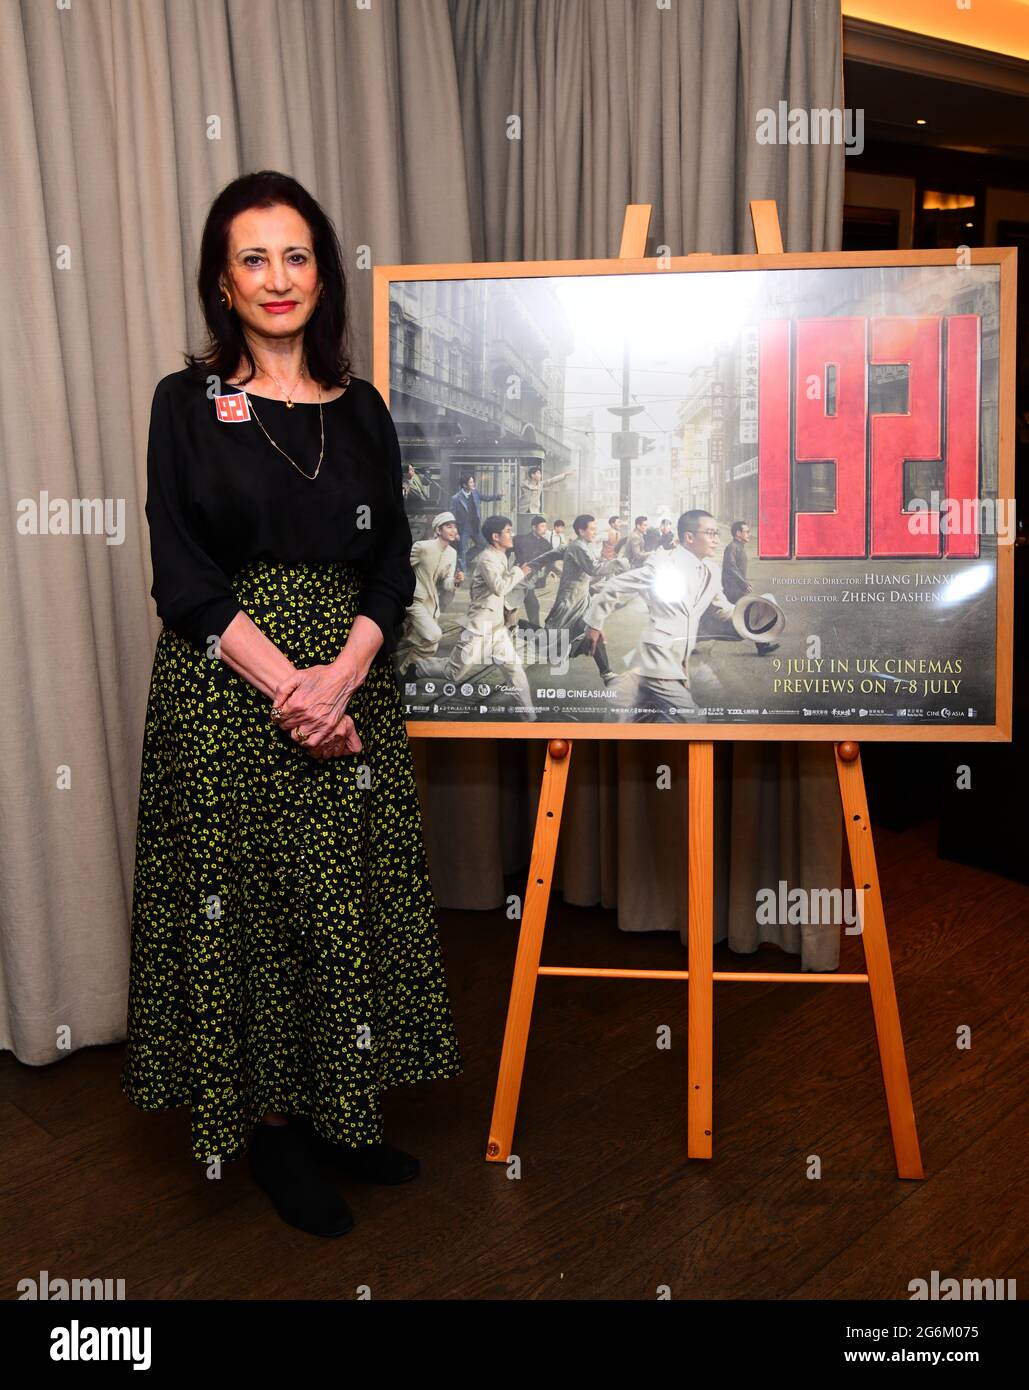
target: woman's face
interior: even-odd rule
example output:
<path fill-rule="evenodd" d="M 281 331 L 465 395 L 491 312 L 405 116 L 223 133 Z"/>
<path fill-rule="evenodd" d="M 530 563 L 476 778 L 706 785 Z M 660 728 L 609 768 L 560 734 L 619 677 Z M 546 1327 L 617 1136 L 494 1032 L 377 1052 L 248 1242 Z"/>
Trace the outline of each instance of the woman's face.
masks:
<path fill-rule="evenodd" d="M 321 290 L 309 225 L 293 207 L 278 205 L 270 208 L 250 209 L 237 215 L 230 224 L 227 267 L 222 280 L 230 291 L 234 308 L 245 328 L 268 338 L 287 338 L 301 331 L 313 313 Z"/>

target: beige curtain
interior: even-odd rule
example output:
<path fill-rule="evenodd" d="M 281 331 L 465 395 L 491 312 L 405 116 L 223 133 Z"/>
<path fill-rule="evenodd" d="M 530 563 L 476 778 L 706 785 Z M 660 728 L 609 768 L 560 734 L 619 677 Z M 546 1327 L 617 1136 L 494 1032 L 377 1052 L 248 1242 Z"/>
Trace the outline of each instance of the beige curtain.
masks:
<path fill-rule="evenodd" d="M 0 727 L 0 1045 L 31 1065 L 124 1037 L 129 917 L 142 726 L 157 623 L 151 601 L 145 502 L 145 442 L 152 387 L 200 337 L 193 279 L 203 218 L 215 193 L 239 172 L 272 166 L 294 174 L 323 202 L 341 234 L 353 296 L 352 348 L 358 373 L 371 373 L 369 263 L 616 255 L 625 202 L 653 203 L 652 241 L 676 252 L 752 250 L 746 200 L 776 196 L 789 250 L 838 246 L 843 160 L 839 148 L 757 145 L 753 134 L 757 107 L 841 105 L 839 5 L 817 0 L 511 0 L 207 0 L 76 0 L 69 6 L 0 4 L 0 229 L 12 266 L 0 353 L 3 545 L 0 645 L 8 712 Z M 622 928 L 685 930 L 685 905 L 675 870 L 685 847 L 685 746 L 669 742 L 602 744 L 576 743 L 559 865 L 568 901 L 617 907 Z M 828 750 L 784 744 L 718 748 L 716 925 L 738 950 L 755 948 L 754 893 L 759 884 L 833 886 L 839 873 L 840 820 Z M 542 758 L 539 745 L 486 740 L 416 744 L 434 886 L 441 904 L 494 909 L 504 900 L 503 874 L 525 869 Z M 812 969 L 836 964 L 835 938 L 798 939 L 794 930 L 782 943 Z M 89 520 L 62 534 L 37 522 L 61 504 Z M 654 763 L 672 766 L 673 789 L 656 790 Z M 512 114 L 521 117 L 520 139 L 507 138 Z"/>

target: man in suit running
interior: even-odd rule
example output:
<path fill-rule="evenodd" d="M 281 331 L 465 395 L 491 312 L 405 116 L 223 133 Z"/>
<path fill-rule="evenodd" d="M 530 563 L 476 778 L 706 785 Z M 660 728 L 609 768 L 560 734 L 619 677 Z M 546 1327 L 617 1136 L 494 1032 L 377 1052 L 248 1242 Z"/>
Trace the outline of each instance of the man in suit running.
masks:
<path fill-rule="evenodd" d="M 747 579 L 747 556 L 746 547 L 749 540 L 749 525 L 746 521 L 736 520 L 731 525 L 731 540 L 723 552 L 721 577 L 723 590 L 728 600 L 734 604 L 743 596 L 753 592 L 753 586 Z M 758 656 L 765 656 L 778 649 L 779 643 L 754 641 Z"/>
<path fill-rule="evenodd" d="M 643 596 L 649 615 L 628 663 L 634 679 L 626 683 L 618 706 L 621 722 L 677 722 L 680 715 L 701 712 L 691 692 L 689 666 L 701 616 L 711 608 L 724 624 L 731 624 L 734 610 L 725 595 L 711 561 L 720 534 L 710 513 L 697 509 L 682 513 L 677 523 L 678 545 L 658 548 L 648 553 L 643 564 L 610 578 L 598 588 L 585 615 L 585 636 L 594 648 L 602 641 L 604 624 L 611 613 L 635 595 Z"/>
<path fill-rule="evenodd" d="M 474 472 L 469 470 L 461 476 L 459 490 L 450 498 L 450 509 L 454 514 L 458 527 L 458 569 L 465 574 L 470 574 L 478 551 L 482 548 L 481 533 L 481 503 L 485 501 L 496 501 L 501 499 L 501 493 L 483 495 L 476 489 Z"/>
<path fill-rule="evenodd" d="M 531 529 L 527 534 L 514 536 L 513 548 L 515 560 L 519 564 L 526 564 L 539 559 L 553 549 L 546 537 L 546 518 L 537 514 L 531 517 Z M 526 580 L 524 591 L 525 620 L 519 620 L 519 626 L 540 627 L 541 621 L 538 592 L 545 587 L 549 574 L 556 562 L 552 559 L 533 567 L 535 572 Z"/>
<path fill-rule="evenodd" d="M 412 543 L 410 562 L 416 578 L 414 598 L 406 612 L 401 636 L 396 649 L 396 667 L 403 672 L 406 680 L 413 680 L 420 672 L 420 662 L 436 657 L 442 634 L 440 622 L 442 593 L 453 593 L 455 587 L 457 554 L 454 544 L 459 533 L 453 512 L 446 511 L 438 514 L 432 520 L 432 537 Z"/>
<path fill-rule="evenodd" d="M 531 692 L 522 661 L 513 643 L 507 621 L 507 610 L 523 603 L 525 581 L 532 572 L 529 564 L 512 564 L 512 522 L 507 516 L 493 515 L 483 523 L 482 532 L 486 545 L 479 555 L 471 579 L 469 607 L 462 630 L 447 659 L 436 657 L 418 662 L 417 675 L 424 677 L 438 676 L 458 684 L 480 675 L 490 666 L 497 667 L 515 692 L 518 717 L 530 722 L 536 719 Z"/>

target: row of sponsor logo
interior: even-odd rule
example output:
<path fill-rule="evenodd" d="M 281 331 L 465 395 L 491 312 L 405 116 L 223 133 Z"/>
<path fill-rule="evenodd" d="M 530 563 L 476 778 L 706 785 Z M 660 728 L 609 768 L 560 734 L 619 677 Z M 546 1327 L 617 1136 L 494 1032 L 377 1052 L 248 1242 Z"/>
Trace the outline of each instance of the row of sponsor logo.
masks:
<path fill-rule="evenodd" d="M 944 707 L 938 710 L 915 708 L 900 708 L 895 710 L 858 708 L 825 710 L 803 708 L 802 713 L 805 717 L 824 718 L 827 713 L 834 718 L 863 718 L 870 717 L 923 718 L 958 719 L 962 718 L 975 719 L 979 713 L 975 707 L 969 707 L 964 710 L 953 710 L 948 707 Z"/>
<path fill-rule="evenodd" d="M 902 708 L 894 710 L 858 708 L 802 709 L 780 708 L 708 707 L 691 713 L 705 714 L 709 719 L 726 718 L 779 718 L 800 713 L 804 718 L 823 719 L 871 718 L 974 719 L 979 715 L 977 709 L 969 706 L 966 710 Z M 465 697 L 515 693 L 512 686 L 492 686 L 483 682 L 476 684 L 465 682 L 459 686 L 449 681 L 441 684 L 440 693 L 445 697 L 454 697 L 458 692 Z M 614 691 L 549 689 L 539 689 L 535 692 L 537 699 L 610 700 L 615 698 Z M 404 707 L 407 713 L 444 712 L 438 704 L 408 704 Z M 435 681 L 426 681 L 423 694 L 433 696 L 437 689 Z M 419 693 L 414 683 L 406 682 L 405 696 L 415 696 Z M 603 706 L 596 706 L 591 709 L 584 709 L 582 713 L 607 713 Z M 478 713 L 496 712 L 485 705 L 479 705 Z M 460 712 L 473 712 L 466 707 L 456 706 Z"/>
<path fill-rule="evenodd" d="M 444 696 L 451 697 L 460 692 L 461 696 L 469 697 L 476 695 L 483 697 L 490 695 L 494 690 L 501 691 L 511 691 L 514 687 L 493 687 L 484 681 L 477 684 L 470 682 L 462 682 L 458 688 L 456 683 L 448 681 L 441 684 L 440 691 Z M 431 679 L 424 682 L 423 694 L 430 696 L 437 693 L 437 683 Z M 415 697 L 418 693 L 417 684 L 413 682 L 405 682 L 405 695 Z"/>
<path fill-rule="evenodd" d="M 465 697 L 484 697 L 494 694 L 513 693 L 515 687 L 511 685 L 501 685 L 493 686 L 485 682 L 474 683 L 465 681 L 458 686 L 455 682 L 448 681 L 438 684 L 432 680 L 426 680 L 420 693 L 416 682 L 405 682 L 404 691 L 406 696 L 416 696 L 421 693 L 427 696 L 434 696 L 438 692 L 445 697 L 452 697 L 458 694 Z M 616 698 L 616 692 L 609 690 L 550 688 L 540 688 L 535 691 L 536 699 L 603 700 L 612 700 Z"/>

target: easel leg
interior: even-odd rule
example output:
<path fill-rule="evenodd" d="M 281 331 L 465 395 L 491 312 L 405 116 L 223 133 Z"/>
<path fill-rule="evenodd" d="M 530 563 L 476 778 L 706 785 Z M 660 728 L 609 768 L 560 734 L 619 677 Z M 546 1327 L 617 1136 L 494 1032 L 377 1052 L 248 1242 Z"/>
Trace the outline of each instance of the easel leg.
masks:
<path fill-rule="evenodd" d="M 569 740 L 553 739 L 548 744 L 511 992 L 486 1157 L 488 1161 L 505 1162 L 510 1154 L 551 886 L 572 744 Z"/>
<path fill-rule="evenodd" d="M 855 889 L 863 890 L 862 939 L 898 1176 L 904 1178 L 924 1179 L 897 1002 L 859 750 L 856 743 L 835 744 L 835 756 Z"/>
<path fill-rule="evenodd" d="M 713 743 L 691 742 L 689 748 L 688 909 L 688 1095 L 687 1107 L 688 1155 L 691 1159 L 712 1157 L 713 1086 Z"/>

